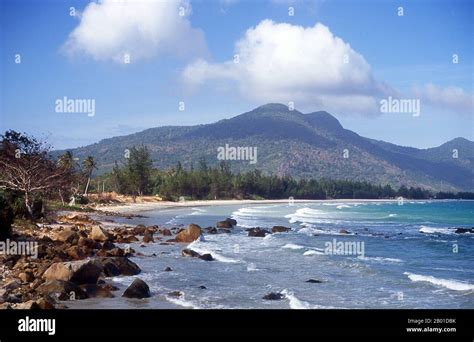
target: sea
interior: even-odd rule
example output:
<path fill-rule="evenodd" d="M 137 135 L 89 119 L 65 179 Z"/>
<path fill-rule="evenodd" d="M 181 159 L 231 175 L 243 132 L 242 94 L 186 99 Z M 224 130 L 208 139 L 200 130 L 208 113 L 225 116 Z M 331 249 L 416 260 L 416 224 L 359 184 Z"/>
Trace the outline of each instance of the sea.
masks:
<path fill-rule="evenodd" d="M 204 234 L 203 238 L 189 244 L 162 245 L 158 242 L 142 246 L 140 242 L 129 246 L 145 255 L 130 258 L 143 269 L 140 275 L 110 278 L 109 281 L 123 290 L 138 276 L 150 286 L 153 297 L 141 300 L 120 298 L 120 291 L 111 299 L 96 298 L 66 303 L 71 308 L 110 308 L 265 309 L 337 309 L 474 308 L 474 233 L 457 233 L 456 228 L 474 228 L 474 201 L 406 201 L 401 202 L 371 201 L 316 201 L 267 204 L 232 204 L 173 208 L 142 212 L 143 217 L 119 221 L 130 225 L 141 224 L 165 227 L 185 227 L 192 222 L 206 228 L 225 218 L 233 218 L 238 222 L 230 234 Z M 269 234 L 264 237 L 249 237 L 246 229 L 257 227 L 270 230 L 276 225 L 291 228 L 289 232 Z M 210 253 L 215 260 L 209 261 L 180 256 L 182 248 L 189 248 L 200 253 Z M 262 298 L 272 292 L 281 294 L 281 300 L 269 300 Z M 173 271 L 164 271 L 169 266 Z"/>

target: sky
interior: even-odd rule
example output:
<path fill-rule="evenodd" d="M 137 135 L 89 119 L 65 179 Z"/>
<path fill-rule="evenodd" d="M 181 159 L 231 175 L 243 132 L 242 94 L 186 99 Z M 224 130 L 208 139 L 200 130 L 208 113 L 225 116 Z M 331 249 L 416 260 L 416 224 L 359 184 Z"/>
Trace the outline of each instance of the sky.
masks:
<path fill-rule="evenodd" d="M 0 131 L 14 129 L 45 139 L 58 149 L 87 145 L 108 137 L 133 133 L 150 127 L 209 123 L 232 117 L 269 102 L 288 104 L 305 113 L 326 110 L 339 119 L 343 126 L 367 137 L 419 148 L 434 147 L 459 136 L 474 140 L 474 19 L 474 2 L 467 0 L 354 1 L 308 0 L 129 0 L 71 1 L 0 0 Z M 94 114 L 77 106 L 68 111 L 57 107 L 66 101 L 84 100 L 94 104 Z M 406 107 L 383 107 L 382 103 L 401 104 Z"/>

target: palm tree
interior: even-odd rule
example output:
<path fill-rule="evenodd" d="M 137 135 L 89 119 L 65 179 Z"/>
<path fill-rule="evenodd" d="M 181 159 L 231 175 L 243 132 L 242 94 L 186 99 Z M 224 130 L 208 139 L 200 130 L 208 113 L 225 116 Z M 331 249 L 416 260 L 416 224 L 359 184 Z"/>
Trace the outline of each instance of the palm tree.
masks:
<path fill-rule="evenodd" d="M 96 169 L 97 169 L 97 165 L 93 157 L 92 156 L 88 156 L 83 162 L 84 173 L 87 175 L 87 181 L 84 193 L 84 196 L 87 196 L 88 190 L 90 183 L 91 178 L 93 170 Z"/>

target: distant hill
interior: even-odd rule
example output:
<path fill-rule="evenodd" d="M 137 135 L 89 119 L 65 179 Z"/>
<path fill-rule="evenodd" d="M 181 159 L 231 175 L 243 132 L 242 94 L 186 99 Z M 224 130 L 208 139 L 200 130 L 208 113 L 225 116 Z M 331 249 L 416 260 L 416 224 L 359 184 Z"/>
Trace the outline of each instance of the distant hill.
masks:
<path fill-rule="evenodd" d="M 413 186 L 420 186 L 432 190 L 474 191 L 474 142 L 461 138 L 457 138 L 435 148 L 421 149 L 400 146 L 363 137 L 343 127 L 335 117 L 323 111 L 304 114 L 296 110 L 290 111 L 287 106 L 280 104 L 266 104 L 246 113 L 210 124 L 191 126 L 171 126 L 152 128 L 133 134 L 106 139 L 94 144 L 70 150 L 81 160 L 90 155 L 94 156 L 99 164 L 100 172 L 110 171 L 116 161 L 124 161 L 124 150 L 135 145 L 146 145 L 150 150 L 155 166 L 164 169 L 173 167 L 180 160 L 184 166 L 196 164 L 201 157 L 205 157 L 209 165 L 218 164 L 217 148 L 226 144 L 233 146 L 249 146 L 258 148 L 258 162 L 253 165 L 246 161 L 230 161 L 233 171 L 238 172 L 257 168 L 268 174 L 291 175 L 298 178 L 307 177 L 358 180 L 364 180 L 374 183 Z M 457 150 L 457 158 L 453 158 L 453 150 Z M 57 155 L 65 151 L 53 151 Z M 344 158 L 344 152 L 348 152 L 348 158 Z"/>

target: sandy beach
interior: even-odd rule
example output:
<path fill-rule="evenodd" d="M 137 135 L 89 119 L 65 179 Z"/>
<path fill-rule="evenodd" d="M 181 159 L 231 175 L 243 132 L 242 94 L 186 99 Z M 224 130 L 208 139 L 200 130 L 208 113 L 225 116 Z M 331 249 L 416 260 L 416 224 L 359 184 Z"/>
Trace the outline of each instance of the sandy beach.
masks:
<path fill-rule="evenodd" d="M 151 211 L 155 210 L 185 207 L 213 206 L 228 205 L 251 204 L 270 204 L 293 203 L 334 203 L 345 202 L 349 203 L 380 202 L 396 202 L 396 199 L 343 199 L 309 200 L 294 199 L 294 200 L 283 199 L 269 200 L 241 200 L 233 199 L 231 200 L 195 200 L 179 202 L 165 201 L 160 201 L 136 203 L 123 203 L 117 204 L 96 206 L 94 209 L 102 211 L 113 212 L 126 215 L 147 211 Z"/>

